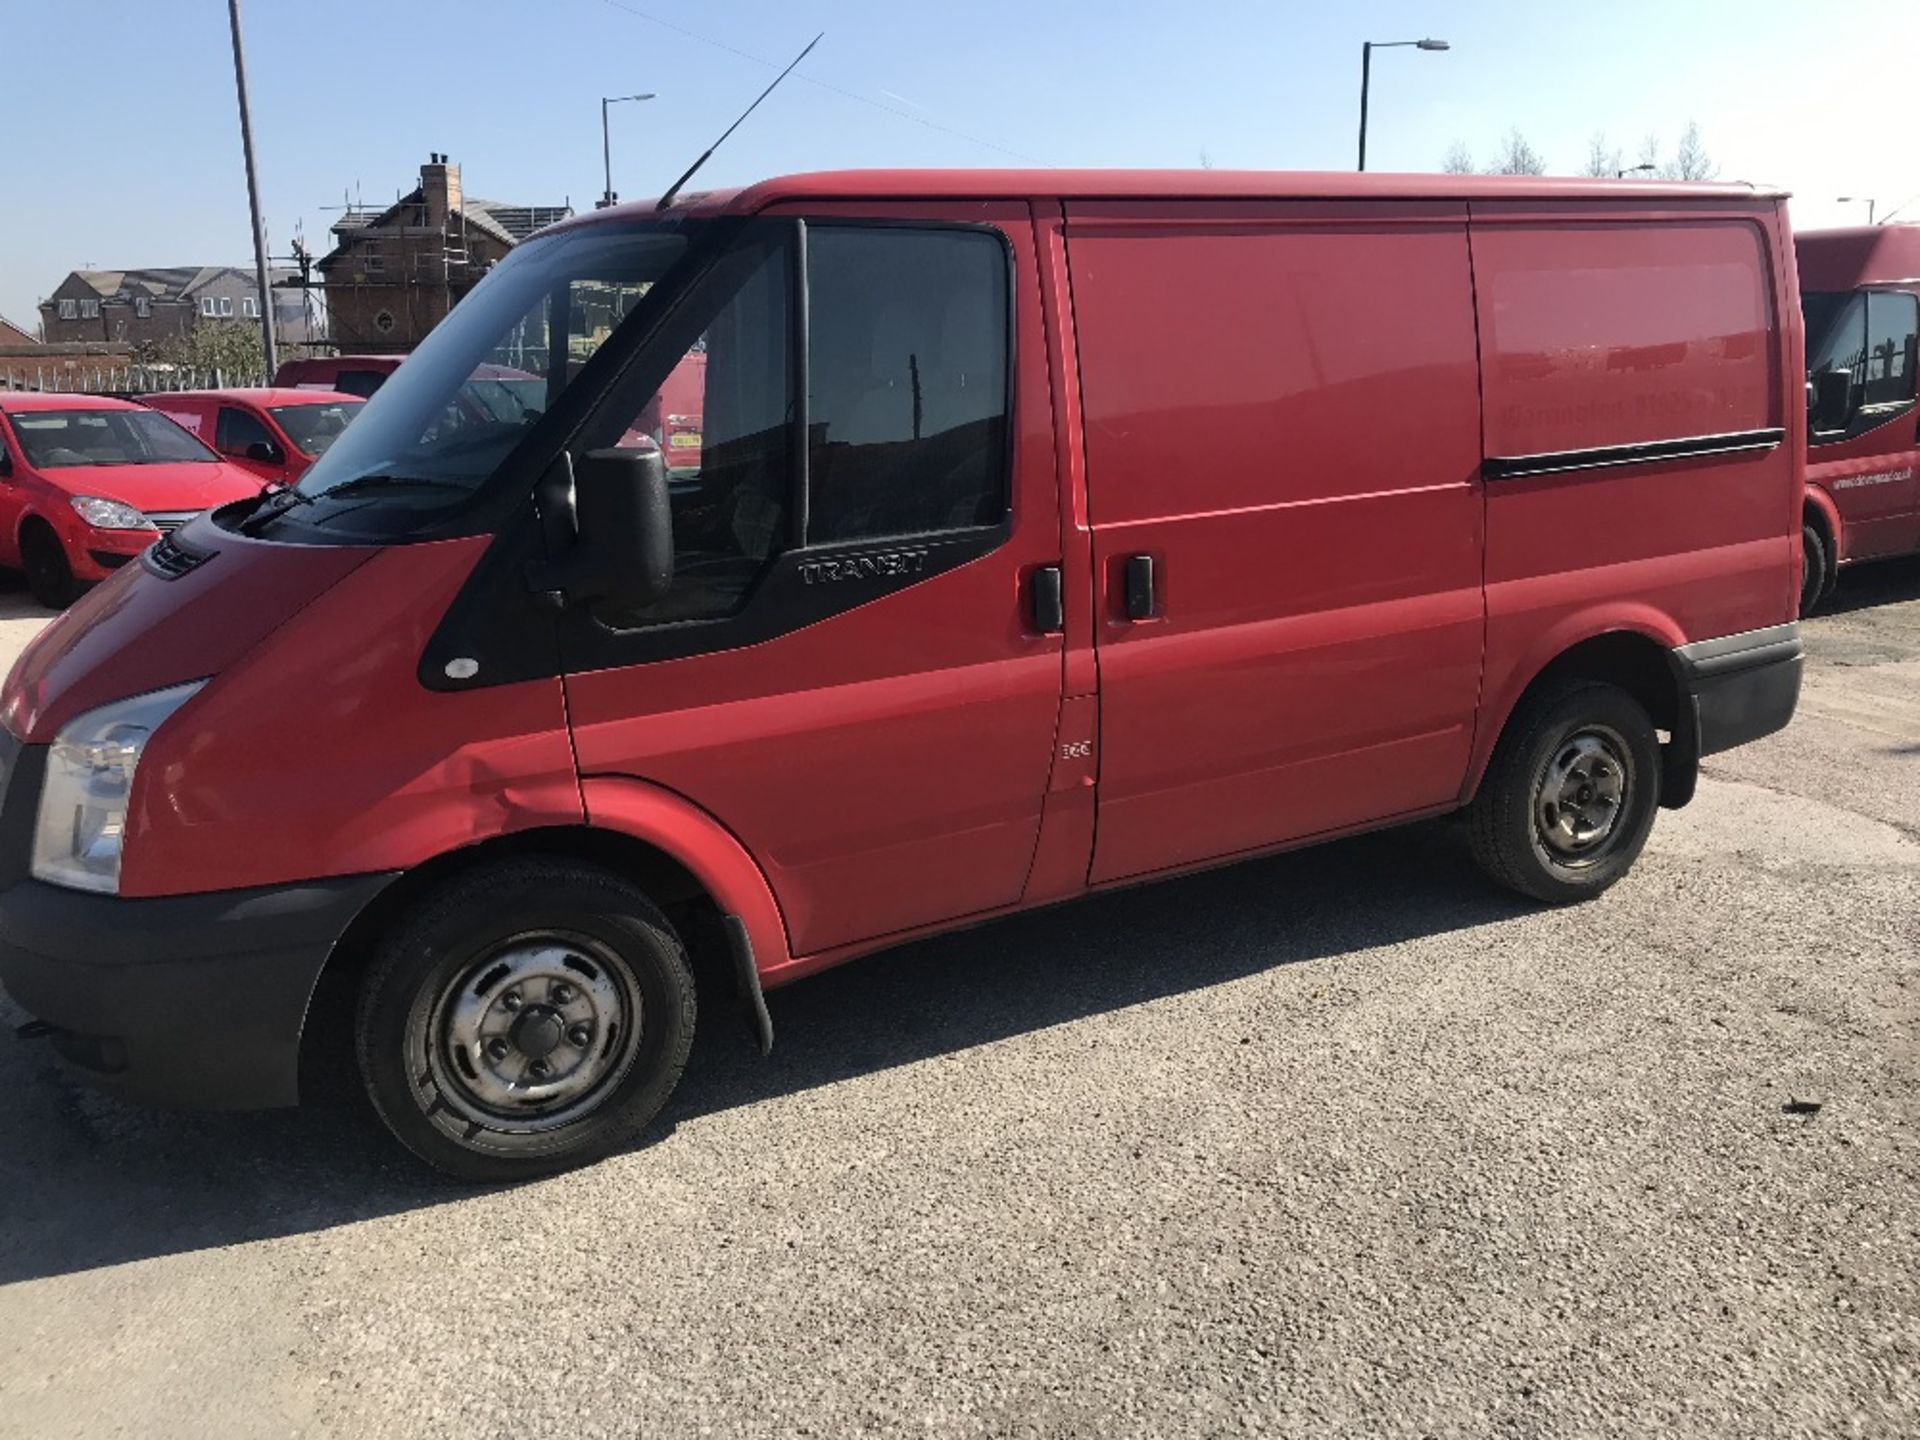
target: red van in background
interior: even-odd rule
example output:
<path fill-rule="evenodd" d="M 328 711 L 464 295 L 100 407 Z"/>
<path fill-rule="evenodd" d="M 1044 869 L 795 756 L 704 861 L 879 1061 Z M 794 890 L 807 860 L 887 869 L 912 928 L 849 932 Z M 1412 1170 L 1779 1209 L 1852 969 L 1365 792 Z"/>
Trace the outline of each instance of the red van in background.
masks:
<path fill-rule="evenodd" d="M 1803 232 L 1795 237 L 1806 338 L 1809 415 L 1807 501 L 1803 524 L 1804 568 L 1802 614 L 1835 588 L 1842 564 L 1920 552 L 1920 436 L 1916 432 L 1916 380 L 1920 378 L 1920 224 L 1903 224 Z"/>
<path fill-rule="evenodd" d="M 260 481 L 226 462 L 171 420 L 128 401 L 89 395 L 0 392 L 0 566 L 23 570 L 36 601 L 55 610 L 70 604 L 84 586 L 98 582 L 205 509 L 260 492 Z"/>
<path fill-rule="evenodd" d="M 140 402 L 163 414 L 211 446 L 226 459 L 269 483 L 291 484 L 335 441 L 365 400 L 353 395 L 325 390 L 238 388 L 222 390 L 168 392 L 140 396 Z"/>
<path fill-rule="evenodd" d="M 369 399 L 406 358 L 402 355 L 340 355 L 296 358 L 281 362 L 272 379 L 273 387 L 282 389 L 303 388 L 321 389 Z"/>
<path fill-rule="evenodd" d="M 225 507 L 173 535 L 33 642 L 0 695 L 0 979 L 79 1075 L 128 1096 L 224 1107 L 294 1103 L 303 1058 L 351 1040 L 372 1103 L 406 1146 L 458 1176 L 513 1179 L 587 1161 L 631 1141 L 674 1090 L 697 1019 L 688 948 L 709 935 L 769 1046 L 765 990 L 907 937 L 1357 831 L 1464 809 L 1473 851 L 1496 881 L 1549 904 L 1594 898 L 1628 872 L 1661 808 L 1688 803 L 1700 757 L 1778 730 L 1796 706 L 1805 412 L 1799 304 L 1783 197 L 1744 186 L 1434 176 L 963 171 L 813 175 L 576 218 L 522 243 L 448 316 L 294 489 Z M 663 447 L 626 444 L 700 355 L 698 469 L 669 475 Z M 547 376 L 540 404 L 475 425 L 441 423 L 474 376 L 507 363 Z"/>

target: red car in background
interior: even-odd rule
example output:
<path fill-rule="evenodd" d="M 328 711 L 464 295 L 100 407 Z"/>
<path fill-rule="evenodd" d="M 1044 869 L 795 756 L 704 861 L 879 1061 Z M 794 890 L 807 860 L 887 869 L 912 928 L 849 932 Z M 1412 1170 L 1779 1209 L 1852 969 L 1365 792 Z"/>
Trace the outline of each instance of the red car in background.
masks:
<path fill-rule="evenodd" d="M 291 485 L 339 436 L 366 400 L 354 395 L 326 390 L 257 388 L 174 392 L 146 395 L 139 399 L 213 447 L 224 458 L 266 481 Z"/>
<path fill-rule="evenodd" d="M 204 510 L 259 492 L 259 478 L 227 462 L 173 421 L 139 404 L 104 397 L 68 394 L 0 393 L 0 566 L 23 569 L 34 597 L 49 608 L 62 609 L 88 584 L 95 583 Z"/>

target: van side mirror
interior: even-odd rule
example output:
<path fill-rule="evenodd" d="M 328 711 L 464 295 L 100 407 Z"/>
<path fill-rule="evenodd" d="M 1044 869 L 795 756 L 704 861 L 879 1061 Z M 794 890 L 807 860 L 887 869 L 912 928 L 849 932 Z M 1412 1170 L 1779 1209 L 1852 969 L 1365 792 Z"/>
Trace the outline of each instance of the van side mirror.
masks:
<path fill-rule="evenodd" d="M 532 585 L 556 606 L 562 606 L 598 598 L 620 608 L 641 609 L 662 599 L 671 587 L 674 569 L 673 532 L 668 478 L 663 456 L 657 449 L 608 448 L 589 452 L 573 461 L 573 505 L 578 538 L 572 549 L 555 562 L 535 568 Z"/>
<path fill-rule="evenodd" d="M 244 453 L 244 458 L 257 463 L 270 464 L 282 464 L 286 458 L 278 444 L 269 440 L 256 440 L 248 445 Z"/>
<path fill-rule="evenodd" d="M 1851 421 L 1854 389 L 1852 373 L 1844 368 L 1816 372 L 1808 382 L 1810 428 L 1817 432 L 1845 431 Z"/>

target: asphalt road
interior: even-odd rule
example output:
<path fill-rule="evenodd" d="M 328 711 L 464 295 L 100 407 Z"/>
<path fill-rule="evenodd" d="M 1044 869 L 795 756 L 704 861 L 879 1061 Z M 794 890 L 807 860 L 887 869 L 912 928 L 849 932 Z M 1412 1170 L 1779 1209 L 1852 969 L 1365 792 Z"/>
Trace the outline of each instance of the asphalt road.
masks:
<path fill-rule="evenodd" d="M 1421 826 L 1066 907 L 879 956 L 771 997 L 780 1046 L 763 1062 L 729 1031 L 704 1036 L 669 1124 L 634 1151 L 583 1173 L 516 1189 L 467 1192 L 426 1177 L 355 1106 L 256 1116 L 159 1115 L 124 1109 L 69 1085 L 41 1048 L 0 1039 L 0 1430 L 6 1436 L 1127 1434 L 1913 1436 L 1920 1417 L 1920 563 L 1851 572 L 1838 611 L 1811 624 L 1803 714 L 1785 734 L 1712 761 L 1694 807 L 1662 817 L 1636 874 L 1596 905 L 1547 913 L 1506 898 L 1479 880 L 1453 827 Z"/>

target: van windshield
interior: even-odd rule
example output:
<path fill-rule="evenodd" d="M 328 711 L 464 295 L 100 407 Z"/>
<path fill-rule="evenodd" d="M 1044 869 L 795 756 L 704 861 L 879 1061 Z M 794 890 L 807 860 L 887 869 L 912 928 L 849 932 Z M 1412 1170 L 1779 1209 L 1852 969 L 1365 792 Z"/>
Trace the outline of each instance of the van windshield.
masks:
<path fill-rule="evenodd" d="M 301 479 L 295 493 L 302 525 L 326 525 L 333 515 L 353 512 L 353 530 L 410 529 L 433 513 L 453 509 L 471 497 L 540 418 L 614 329 L 686 252 L 692 227 L 677 221 L 594 224 L 527 241 L 474 288 L 385 382 Z"/>

